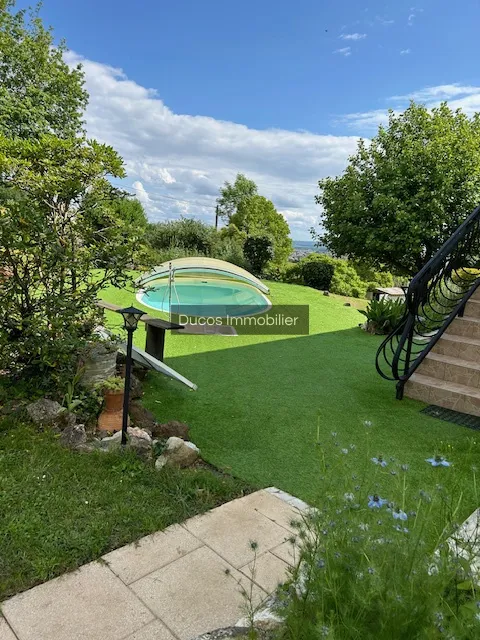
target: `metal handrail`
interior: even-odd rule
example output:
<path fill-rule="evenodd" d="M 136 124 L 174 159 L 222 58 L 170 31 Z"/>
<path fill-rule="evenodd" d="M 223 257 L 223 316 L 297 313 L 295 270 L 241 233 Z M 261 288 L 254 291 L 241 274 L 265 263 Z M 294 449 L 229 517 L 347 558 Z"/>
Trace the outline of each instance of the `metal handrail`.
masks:
<path fill-rule="evenodd" d="M 397 397 L 403 397 L 403 386 L 431 350 L 457 315 L 462 316 L 467 301 L 480 284 L 480 206 L 478 206 L 456 230 L 438 251 L 424 266 L 411 281 L 406 294 L 406 308 L 404 316 L 396 328 L 387 336 L 378 349 L 376 359 L 376 367 L 379 374 L 389 380 L 397 380 Z"/>

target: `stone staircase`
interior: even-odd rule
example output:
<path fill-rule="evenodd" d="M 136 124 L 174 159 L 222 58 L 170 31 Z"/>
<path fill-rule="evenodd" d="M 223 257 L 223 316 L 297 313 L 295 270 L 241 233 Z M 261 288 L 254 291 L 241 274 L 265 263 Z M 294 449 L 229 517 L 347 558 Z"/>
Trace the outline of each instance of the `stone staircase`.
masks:
<path fill-rule="evenodd" d="M 467 303 L 464 316 L 455 318 L 446 331 L 407 382 L 404 391 L 405 396 L 471 415 L 480 416 L 480 290 L 477 290 Z"/>

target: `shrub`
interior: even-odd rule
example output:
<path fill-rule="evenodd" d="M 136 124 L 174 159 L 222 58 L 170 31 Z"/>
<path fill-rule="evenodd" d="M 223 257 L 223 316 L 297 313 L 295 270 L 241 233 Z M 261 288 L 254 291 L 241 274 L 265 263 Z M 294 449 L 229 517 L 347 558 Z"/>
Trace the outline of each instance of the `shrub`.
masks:
<path fill-rule="evenodd" d="M 271 239 L 265 235 L 260 235 L 256 236 L 250 236 L 246 239 L 243 250 L 245 257 L 249 262 L 254 273 L 258 275 L 262 273 L 266 265 L 273 257 L 273 244 Z"/>
<path fill-rule="evenodd" d="M 332 279 L 334 275 L 335 269 L 334 265 L 326 261 L 320 260 L 309 260 L 301 263 L 301 272 L 304 284 L 313 288 L 323 290 L 330 290 Z"/>
<path fill-rule="evenodd" d="M 179 220 L 149 224 L 148 233 L 149 242 L 153 249 L 160 251 L 174 247 L 182 249 L 192 253 L 192 255 L 210 255 L 215 242 L 215 238 L 216 232 L 214 228 L 198 220 L 192 219 L 182 218 Z"/>
<path fill-rule="evenodd" d="M 283 607 L 279 611 L 285 621 L 279 637 L 283 640 L 316 640 L 320 638 L 343 640 L 387 638 L 391 640 L 447 638 L 463 639 L 480 638 L 480 617 L 478 613 L 478 572 L 474 569 L 479 532 L 473 526 L 467 541 L 454 533 L 458 530 L 457 513 L 465 511 L 465 498 L 449 460 L 439 454 L 430 458 L 431 452 L 424 451 L 425 465 L 421 488 L 409 482 L 409 465 L 374 451 L 369 454 L 369 446 L 347 444 L 343 449 L 338 435 L 334 432 L 331 439 L 326 435 L 317 442 L 321 467 L 318 476 L 318 494 L 324 497 L 316 510 L 309 511 L 297 526 L 298 536 L 290 541 L 299 548 L 300 554 L 290 582 L 286 584 L 281 595 Z M 370 432 L 375 428 L 366 421 L 362 441 L 373 444 L 379 441 Z M 472 445 L 468 458 L 472 463 L 477 453 Z M 472 467 L 472 481 L 475 482 L 475 467 Z M 460 541 L 454 544 L 451 535 Z"/>
<path fill-rule="evenodd" d="M 301 267 L 299 263 L 292 263 L 288 262 L 281 265 L 271 263 L 265 268 L 264 277 L 269 280 L 294 284 L 303 284 L 303 280 L 301 271 Z"/>
<path fill-rule="evenodd" d="M 403 317 L 406 309 L 405 301 L 401 300 L 394 300 L 383 299 L 379 300 L 371 300 L 366 310 L 359 310 L 359 312 L 367 318 L 367 330 L 372 333 L 379 334 L 388 334 L 399 324 Z"/>

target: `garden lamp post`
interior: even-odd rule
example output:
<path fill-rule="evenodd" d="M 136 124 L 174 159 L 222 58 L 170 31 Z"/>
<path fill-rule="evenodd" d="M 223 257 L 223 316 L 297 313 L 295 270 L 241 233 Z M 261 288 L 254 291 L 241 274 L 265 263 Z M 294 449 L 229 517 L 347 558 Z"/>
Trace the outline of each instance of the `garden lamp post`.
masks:
<path fill-rule="evenodd" d="M 121 444 L 126 446 L 127 438 L 128 414 L 129 405 L 132 359 L 133 334 L 137 327 L 140 319 L 144 312 L 132 306 L 117 310 L 123 316 L 124 322 L 124 327 L 127 332 L 127 346 L 126 355 L 125 376 L 124 397 L 122 423 L 122 433 Z"/>

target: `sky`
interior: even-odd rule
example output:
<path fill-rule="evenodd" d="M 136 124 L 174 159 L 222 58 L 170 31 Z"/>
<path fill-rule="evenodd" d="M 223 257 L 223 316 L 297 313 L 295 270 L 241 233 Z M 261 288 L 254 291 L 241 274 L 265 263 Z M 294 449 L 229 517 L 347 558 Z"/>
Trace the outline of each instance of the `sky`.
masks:
<path fill-rule="evenodd" d="M 69 64 L 83 63 L 90 100 L 86 115 L 87 134 L 113 146 L 124 158 L 128 178 L 118 182 L 140 198 L 151 221 L 163 221 L 189 215 L 213 224 L 219 187 L 240 172 L 255 180 L 261 194 L 271 199 L 288 221 L 293 239 L 310 240 L 309 228 L 318 224 L 322 210 L 315 202 L 319 178 L 341 174 L 360 137 L 370 138 L 385 119 L 388 107 L 401 112 L 411 98 L 431 106 L 445 100 L 470 114 L 480 109 L 480 72 L 478 66 L 477 34 L 480 17 L 479 0 L 422 0 L 420 4 L 399 0 L 395 2 L 347 0 L 201 0 L 140 0 L 136 4 L 121 0 L 44 0 L 42 14 L 44 21 L 53 26 L 56 38 L 66 38 Z"/>

